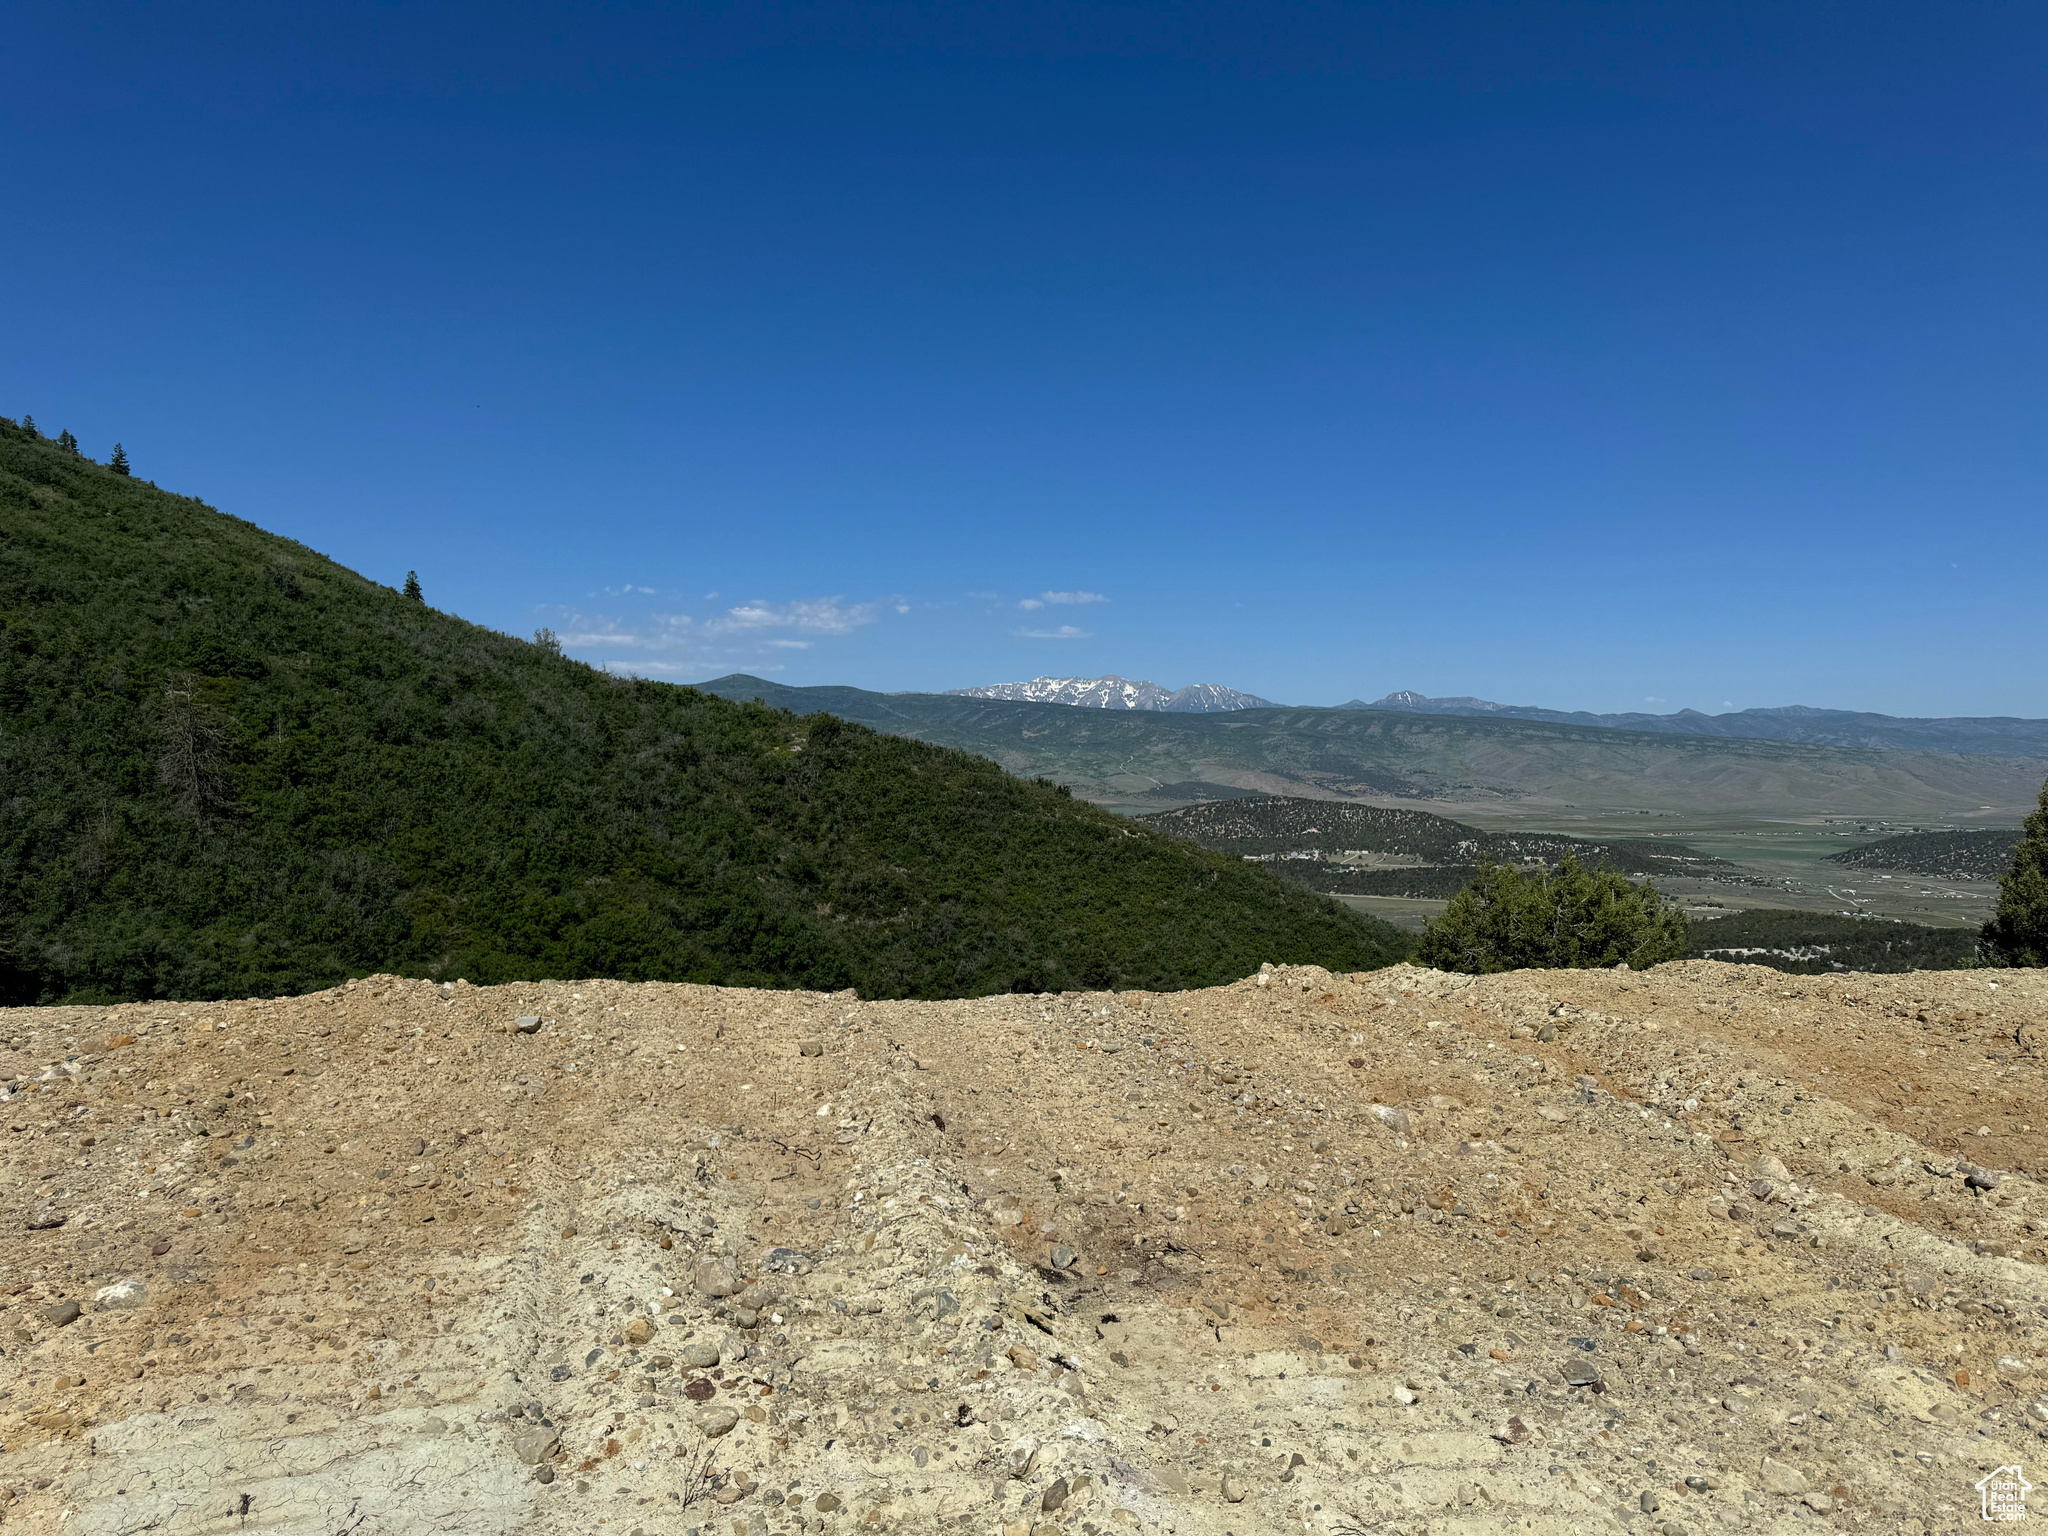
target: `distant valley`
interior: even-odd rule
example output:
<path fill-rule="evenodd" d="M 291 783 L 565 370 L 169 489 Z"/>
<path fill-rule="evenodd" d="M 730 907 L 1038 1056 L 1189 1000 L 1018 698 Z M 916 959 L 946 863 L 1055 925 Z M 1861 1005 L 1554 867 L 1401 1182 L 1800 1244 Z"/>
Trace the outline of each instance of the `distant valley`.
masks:
<path fill-rule="evenodd" d="M 1689 946 L 1693 956 L 1763 964 L 1798 972 L 1946 970 L 1973 961 L 1977 930 L 1972 924 L 1931 925 L 1885 917 L 1859 905 L 1819 911 L 1805 901 L 1795 885 L 1676 840 L 1640 838 L 1578 838 L 1539 833 L 1493 832 L 1416 809 L 1258 796 L 1153 814 L 1143 822 L 1209 849 L 1266 865 L 1285 878 L 1416 929 L 1490 863 L 1536 869 L 1572 856 L 1586 866 L 1652 882 L 1689 912 Z M 1831 861 L 1868 870 L 1975 861 L 1976 877 L 1995 879 L 2010 864 L 2016 833 L 1980 832 L 1931 837 L 1910 834 L 1838 852 Z"/>
<path fill-rule="evenodd" d="M 1022 777 L 1048 777 L 1099 803 L 1138 813 L 1250 793 L 1429 805 L 1464 817 L 1522 825 L 1616 814 L 1652 816 L 1833 817 L 1968 827 L 2015 825 L 2032 806 L 2048 768 L 2048 747 L 2002 754 L 1919 751 L 1622 728 L 1494 715 L 1437 714 L 1409 709 L 1265 707 L 1199 713 L 1130 708 L 1072 708 L 1061 704 L 943 694 L 885 694 L 847 687 L 792 688 L 740 673 L 697 685 L 703 692 L 810 713 L 825 710 L 876 729 L 986 755 Z"/>
<path fill-rule="evenodd" d="M 1667 882 L 1673 878 L 1757 887 L 1768 882 L 1737 865 L 1678 842 L 1643 839 L 1596 840 L 1540 833 L 1492 832 L 1420 810 L 1340 802 L 1259 796 L 1153 814 L 1144 822 L 1211 849 L 1272 866 L 1277 874 L 1329 894 L 1446 899 L 1471 881 L 1485 862 L 1527 868 L 1550 866 L 1571 855 L 1590 868 L 1614 871 L 1633 879 Z"/>

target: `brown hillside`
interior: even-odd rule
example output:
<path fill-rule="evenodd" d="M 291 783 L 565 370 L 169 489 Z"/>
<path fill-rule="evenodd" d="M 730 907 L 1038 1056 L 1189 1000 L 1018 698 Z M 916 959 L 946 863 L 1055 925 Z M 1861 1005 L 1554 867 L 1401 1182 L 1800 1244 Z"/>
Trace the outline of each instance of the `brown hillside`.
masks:
<path fill-rule="evenodd" d="M 0 1169 L 0 1525 L 34 1531 L 382 1533 L 1193 1532 L 1695 1532 L 1799 1524 L 1888 1532 L 1976 1528 L 1976 1479 L 2048 1438 L 2048 1228 L 2032 1170 L 2048 1165 L 2047 976 L 1990 972 L 1812 978 L 1692 961 L 1652 971 L 1454 977 L 1405 967 L 1348 978 L 1294 968 L 1211 991 L 870 1004 L 845 996 L 600 983 L 441 988 L 383 977 L 279 1002 L 26 1010 L 0 1015 L 7 1157 Z"/>

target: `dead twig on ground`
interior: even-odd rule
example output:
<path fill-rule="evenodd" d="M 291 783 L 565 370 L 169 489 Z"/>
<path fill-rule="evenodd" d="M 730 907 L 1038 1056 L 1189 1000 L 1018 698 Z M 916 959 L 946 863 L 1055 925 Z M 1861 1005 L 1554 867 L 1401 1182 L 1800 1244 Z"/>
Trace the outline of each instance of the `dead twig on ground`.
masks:
<path fill-rule="evenodd" d="M 681 1473 L 680 1503 L 683 1509 L 709 1496 L 715 1488 L 718 1475 L 715 1450 L 701 1446 L 690 1450 L 679 1450 L 678 1457 L 682 1464 Z"/>

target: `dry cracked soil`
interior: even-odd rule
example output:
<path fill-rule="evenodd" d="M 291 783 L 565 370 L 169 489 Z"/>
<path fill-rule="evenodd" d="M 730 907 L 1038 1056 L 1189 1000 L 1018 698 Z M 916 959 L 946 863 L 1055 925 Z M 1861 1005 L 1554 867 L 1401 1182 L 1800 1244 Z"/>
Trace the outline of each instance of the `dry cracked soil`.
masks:
<path fill-rule="evenodd" d="M 597 982 L 477 987 L 375 977 L 292 1000 L 21 1010 L 0 1015 L 0 1528 L 73 1533 L 569 1533 L 784 1536 L 801 1533 L 1367 1533 L 1981 1529 L 1983 1498 L 2048 1465 L 2048 1231 L 2044 973 L 1813 977 L 1690 961 L 1649 970 L 1453 976 L 1405 967 L 1350 976 L 1287 967 L 1214 990 L 866 1004 L 848 996 Z"/>

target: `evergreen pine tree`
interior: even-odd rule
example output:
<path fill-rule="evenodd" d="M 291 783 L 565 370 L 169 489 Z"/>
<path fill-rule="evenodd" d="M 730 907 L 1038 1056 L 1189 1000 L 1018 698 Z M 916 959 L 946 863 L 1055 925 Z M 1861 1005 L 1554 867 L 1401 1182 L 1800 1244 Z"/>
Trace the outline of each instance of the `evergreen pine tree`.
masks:
<path fill-rule="evenodd" d="M 76 455 L 79 451 L 78 439 L 67 429 L 60 430 L 57 440 L 57 445 L 62 449 Z"/>
<path fill-rule="evenodd" d="M 21 421 L 22 428 L 32 437 L 40 436 L 32 415 L 25 413 Z"/>
<path fill-rule="evenodd" d="M 1981 946 L 1985 959 L 2008 966 L 2048 967 L 2048 783 L 2044 783 L 2037 811 L 2028 816 L 2011 868 L 2001 882 L 1999 903 L 1993 918 L 1982 931 Z"/>
<path fill-rule="evenodd" d="M 109 468 L 118 475 L 126 476 L 130 474 L 130 466 L 123 446 L 117 442 L 109 462 Z"/>
<path fill-rule="evenodd" d="M 403 591 L 404 596 L 417 602 L 424 603 L 423 592 L 415 570 L 409 570 L 404 584 Z"/>

